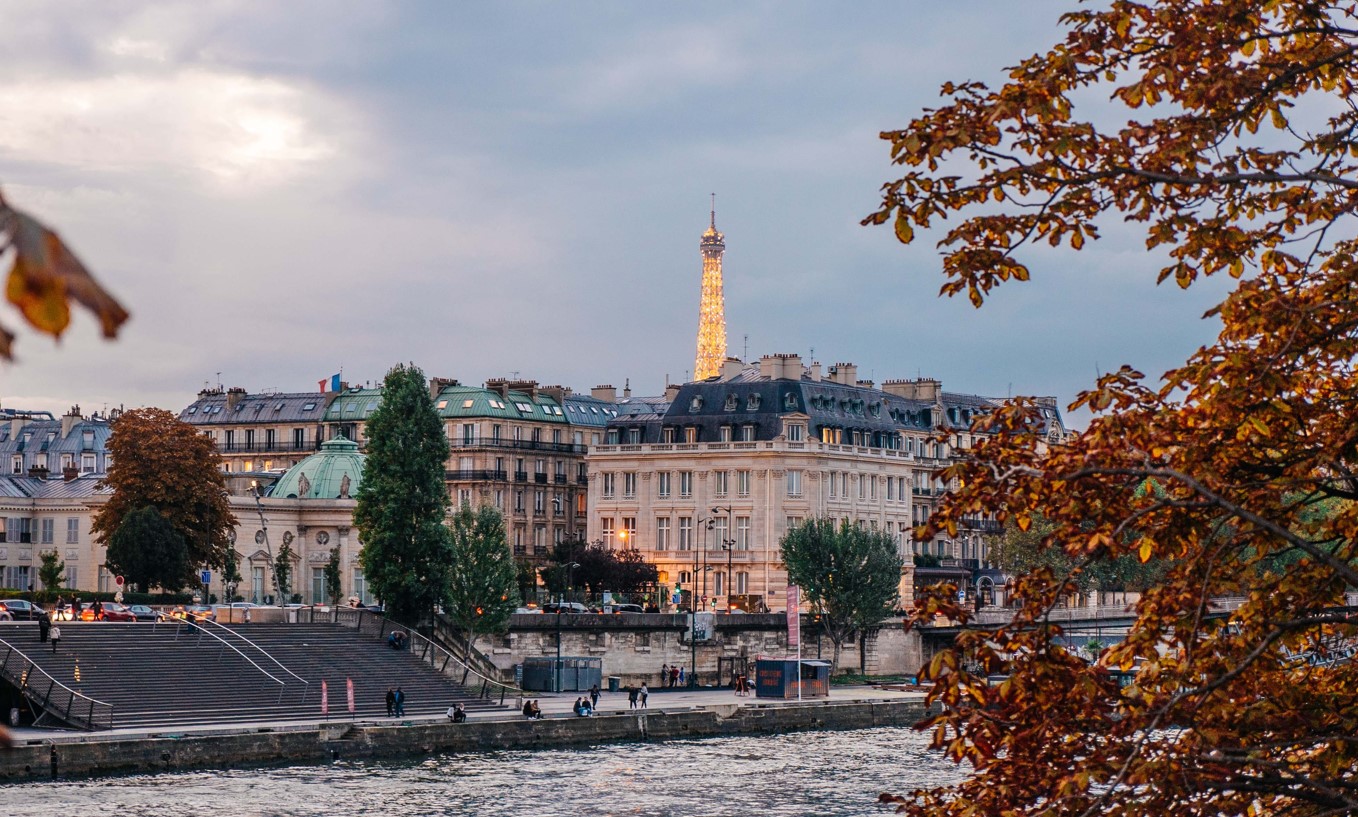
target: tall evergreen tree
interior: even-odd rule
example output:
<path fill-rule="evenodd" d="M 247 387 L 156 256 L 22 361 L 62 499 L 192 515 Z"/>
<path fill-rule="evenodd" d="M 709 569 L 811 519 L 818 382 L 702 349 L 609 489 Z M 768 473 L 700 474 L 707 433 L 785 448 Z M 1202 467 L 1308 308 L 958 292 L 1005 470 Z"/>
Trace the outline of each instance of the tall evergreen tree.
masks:
<path fill-rule="evenodd" d="M 798 585 L 819 613 L 826 632 L 833 644 L 833 664 L 838 667 L 842 645 L 863 629 L 876 624 L 892 613 L 897 598 L 902 562 L 895 542 L 888 533 L 845 523 L 837 525 L 834 519 L 809 519 L 786 533 L 781 543 L 781 552 L 790 583 Z"/>
<path fill-rule="evenodd" d="M 453 567 L 445 611 L 449 618 L 464 635 L 466 646 L 471 649 L 478 634 L 502 630 L 508 622 L 508 617 L 519 604 L 519 572 L 507 542 L 503 518 L 494 508 L 483 506 L 475 510 L 463 505 L 453 517 L 450 532 Z"/>
<path fill-rule="evenodd" d="M 367 580 L 392 617 L 414 625 L 447 598 L 453 561 L 449 535 L 443 523 L 449 504 L 444 475 L 449 446 L 421 370 L 413 365 L 396 365 L 384 378 L 382 403 L 369 417 L 367 427 L 368 444 L 363 479 L 356 497 L 355 523 L 364 546 L 359 557 Z"/>

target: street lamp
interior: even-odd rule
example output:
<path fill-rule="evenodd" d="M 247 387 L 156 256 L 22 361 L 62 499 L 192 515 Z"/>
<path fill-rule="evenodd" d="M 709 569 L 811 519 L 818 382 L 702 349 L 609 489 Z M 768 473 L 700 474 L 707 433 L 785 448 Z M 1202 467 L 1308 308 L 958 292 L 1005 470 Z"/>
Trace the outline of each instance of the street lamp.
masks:
<path fill-rule="evenodd" d="M 735 538 L 724 538 L 720 547 L 728 552 L 728 569 L 725 577 L 726 587 L 726 611 L 729 615 L 731 605 L 730 604 L 731 591 L 733 584 L 733 555 L 735 543 Z M 733 537 L 733 530 L 731 524 L 732 506 L 722 507 L 718 506 L 711 509 L 713 514 L 725 511 L 727 523 L 726 529 L 728 537 Z"/>
<path fill-rule="evenodd" d="M 560 599 L 556 611 L 556 657 L 553 674 L 553 692 L 560 693 L 561 647 L 562 636 L 561 625 L 561 618 L 564 604 Z M 571 572 L 580 565 L 571 561 L 567 566 L 567 593 L 571 585 Z"/>

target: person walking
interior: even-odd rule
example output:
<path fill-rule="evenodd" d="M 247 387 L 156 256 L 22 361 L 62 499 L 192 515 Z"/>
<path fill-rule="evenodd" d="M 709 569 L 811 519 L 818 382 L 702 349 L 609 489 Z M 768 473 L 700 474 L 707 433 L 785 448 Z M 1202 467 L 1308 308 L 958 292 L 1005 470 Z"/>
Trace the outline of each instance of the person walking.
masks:
<path fill-rule="evenodd" d="M 640 707 L 642 709 L 647 709 L 648 707 L 647 703 L 649 694 L 648 685 L 643 681 L 639 691 Z"/>
<path fill-rule="evenodd" d="M 92 607 L 93 615 L 93 620 L 98 621 L 103 620 L 103 609 L 101 600 L 96 599 Z"/>
<path fill-rule="evenodd" d="M 661 687 L 664 687 L 668 680 L 670 669 L 667 663 L 662 665 L 661 676 Z"/>
<path fill-rule="evenodd" d="M 61 634 L 60 627 L 56 625 L 53 625 L 50 630 L 49 636 L 52 646 L 52 651 L 54 654 L 57 650 L 58 645 L 61 638 Z"/>
<path fill-rule="evenodd" d="M 680 687 L 683 687 L 685 682 L 685 669 L 681 666 L 679 670 L 677 678 L 677 682 Z"/>
<path fill-rule="evenodd" d="M 44 643 L 48 641 L 50 628 L 51 628 L 51 619 L 46 615 L 42 615 L 39 619 L 39 629 L 40 643 Z"/>
<path fill-rule="evenodd" d="M 393 717 L 395 714 L 395 695 L 394 688 L 389 686 L 385 697 L 386 711 L 387 717 Z"/>
<path fill-rule="evenodd" d="M 678 685 L 681 672 L 681 668 L 677 665 L 670 667 L 670 676 L 668 680 L 669 686 L 670 688 L 674 688 Z"/>
<path fill-rule="evenodd" d="M 639 692 L 637 688 L 629 686 L 628 689 L 628 693 L 629 709 L 633 710 L 637 709 L 639 698 Z"/>
<path fill-rule="evenodd" d="M 599 697 L 601 692 L 598 684 L 594 684 L 589 691 L 589 695 L 591 703 L 591 708 L 597 710 Z"/>
<path fill-rule="evenodd" d="M 405 695 L 401 687 L 397 685 L 394 695 L 395 717 L 405 717 L 405 712 L 404 708 L 405 702 Z"/>

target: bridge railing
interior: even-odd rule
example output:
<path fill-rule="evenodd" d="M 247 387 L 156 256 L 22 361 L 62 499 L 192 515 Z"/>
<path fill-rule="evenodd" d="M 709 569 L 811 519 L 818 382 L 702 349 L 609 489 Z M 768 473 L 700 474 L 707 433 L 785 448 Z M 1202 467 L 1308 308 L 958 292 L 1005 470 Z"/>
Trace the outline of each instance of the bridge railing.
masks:
<path fill-rule="evenodd" d="M 175 638 L 177 642 L 181 631 L 196 632 L 199 636 L 199 643 L 201 643 L 201 638 L 205 635 L 219 643 L 224 650 L 229 649 L 234 652 L 258 671 L 280 686 L 278 700 L 281 702 L 287 686 L 286 682 L 264 669 L 234 645 L 216 633 L 208 631 L 200 622 L 190 622 L 175 618 L 176 624 Z M 223 653 L 219 651 L 219 659 Z"/>
<path fill-rule="evenodd" d="M 246 647 L 258 652 L 261 656 L 280 670 L 302 684 L 302 691 L 301 702 L 305 702 L 309 692 L 310 682 L 290 669 L 261 646 L 233 628 L 227 627 L 211 619 L 206 619 L 193 622 L 191 626 L 200 627 L 205 624 L 214 628 L 225 637 L 231 637 L 243 642 Z M 173 619 L 183 626 L 189 623 L 179 619 Z M 176 629 L 176 639 L 180 632 Z M 243 657 L 245 655 L 237 650 Z"/>
<path fill-rule="evenodd" d="M 113 728 L 113 706 L 84 695 L 55 680 L 22 652 L 7 642 L 0 639 L 0 646 L 5 649 L 4 659 L 0 661 L 0 675 L 15 686 L 25 697 L 43 712 L 43 716 L 50 716 L 67 724 L 90 731 Z"/>

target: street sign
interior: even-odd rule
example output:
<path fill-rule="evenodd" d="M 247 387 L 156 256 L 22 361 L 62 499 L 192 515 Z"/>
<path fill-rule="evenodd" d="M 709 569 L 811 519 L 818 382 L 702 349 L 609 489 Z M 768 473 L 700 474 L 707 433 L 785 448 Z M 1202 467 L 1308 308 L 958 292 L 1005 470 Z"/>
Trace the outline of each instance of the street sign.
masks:
<path fill-rule="evenodd" d="M 115 584 L 120 587 L 124 585 L 124 577 L 120 575 L 115 576 Z"/>
<path fill-rule="evenodd" d="M 210 584 L 211 578 L 211 570 L 203 570 L 200 575 L 200 583 L 204 585 Z"/>
<path fill-rule="evenodd" d="M 789 584 L 786 591 L 787 644 L 789 648 L 796 647 L 800 648 L 800 619 L 799 612 L 800 600 L 799 586 Z"/>

